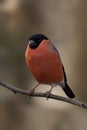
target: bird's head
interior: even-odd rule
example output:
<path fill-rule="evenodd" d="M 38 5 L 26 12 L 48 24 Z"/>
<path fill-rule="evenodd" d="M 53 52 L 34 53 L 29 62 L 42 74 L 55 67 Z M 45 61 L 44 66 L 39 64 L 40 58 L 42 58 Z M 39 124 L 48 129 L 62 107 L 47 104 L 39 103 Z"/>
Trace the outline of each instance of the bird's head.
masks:
<path fill-rule="evenodd" d="M 32 35 L 29 39 L 29 46 L 31 49 L 35 49 L 40 45 L 43 40 L 48 40 L 48 39 L 45 35 L 39 34 L 35 34 L 37 35 Z"/>

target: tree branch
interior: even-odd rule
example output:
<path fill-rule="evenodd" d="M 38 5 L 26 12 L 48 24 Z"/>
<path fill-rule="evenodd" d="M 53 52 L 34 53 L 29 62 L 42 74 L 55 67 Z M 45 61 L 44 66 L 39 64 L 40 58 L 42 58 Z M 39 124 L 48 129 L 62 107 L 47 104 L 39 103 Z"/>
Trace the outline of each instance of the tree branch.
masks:
<path fill-rule="evenodd" d="M 16 93 L 29 96 L 38 97 L 46 97 L 45 93 L 41 93 L 35 92 L 31 95 L 30 95 L 28 90 L 24 90 L 19 88 L 16 88 L 16 87 L 9 84 L 3 81 L 0 81 L 0 85 L 10 90 L 16 94 Z M 87 104 L 82 102 L 77 101 L 77 100 L 63 97 L 58 95 L 50 94 L 49 98 L 56 100 L 58 100 L 69 103 L 74 105 L 79 106 L 83 108 L 86 108 L 87 110 Z"/>

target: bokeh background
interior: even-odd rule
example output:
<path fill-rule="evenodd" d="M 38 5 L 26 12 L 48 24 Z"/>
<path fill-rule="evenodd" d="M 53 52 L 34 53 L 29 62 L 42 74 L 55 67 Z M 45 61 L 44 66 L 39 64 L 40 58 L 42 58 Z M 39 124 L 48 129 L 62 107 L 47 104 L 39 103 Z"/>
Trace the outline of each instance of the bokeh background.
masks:
<path fill-rule="evenodd" d="M 3 80 L 17 87 L 28 89 L 32 88 L 36 83 L 36 82 L 28 71 L 25 62 L 25 50 L 28 43 L 28 38 L 33 34 L 41 33 L 47 35 L 55 44 L 59 50 L 67 75 L 69 84 L 76 95 L 76 99 L 87 103 L 87 1 L 85 0 L 43 0 L 0 0 L 0 80 Z M 8 90 L 0 86 L 0 130 L 42 130 L 83 130 L 87 130 L 87 110 L 62 102 L 56 101 L 50 99 L 47 101 L 43 98 L 34 98 L 30 99 L 29 97 L 14 94 Z M 66 96 L 60 87 L 55 87 L 53 91 L 54 94 L 60 94 L 58 95 Z M 49 86 L 42 85 L 36 90 L 43 92 L 49 89 Z"/>

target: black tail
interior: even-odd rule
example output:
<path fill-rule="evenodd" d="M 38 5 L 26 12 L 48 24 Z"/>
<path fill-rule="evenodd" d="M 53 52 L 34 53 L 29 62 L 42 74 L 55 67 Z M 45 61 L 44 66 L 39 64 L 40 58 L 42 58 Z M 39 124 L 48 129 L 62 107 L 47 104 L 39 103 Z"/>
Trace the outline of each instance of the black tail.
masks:
<path fill-rule="evenodd" d="M 74 98 L 75 96 L 71 89 L 70 88 L 68 84 L 66 84 L 65 87 L 62 87 L 64 91 L 69 98 Z"/>

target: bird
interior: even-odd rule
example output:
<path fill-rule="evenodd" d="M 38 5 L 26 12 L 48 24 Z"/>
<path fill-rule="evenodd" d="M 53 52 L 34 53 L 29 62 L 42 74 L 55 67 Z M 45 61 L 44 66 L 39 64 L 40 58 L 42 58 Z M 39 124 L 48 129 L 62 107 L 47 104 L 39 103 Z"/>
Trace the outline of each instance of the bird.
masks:
<path fill-rule="evenodd" d="M 54 45 L 48 37 L 42 34 L 35 34 L 31 36 L 30 36 L 28 40 L 28 44 L 25 53 L 25 58 L 26 64 L 29 70 L 38 83 L 37 84 L 37 85 L 30 90 L 30 94 L 32 95 L 37 87 L 41 84 L 48 85 L 52 86 L 51 87 L 45 94 L 47 99 L 49 97 L 52 91 L 53 87 L 57 86 L 58 85 L 62 88 L 66 95 L 70 98 L 74 98 L 75 96 L 75 95 L 69 86 L 67 82 L 67 79 L 64 67 L 62 63 L 60 55 L 57 48 Z"/>

